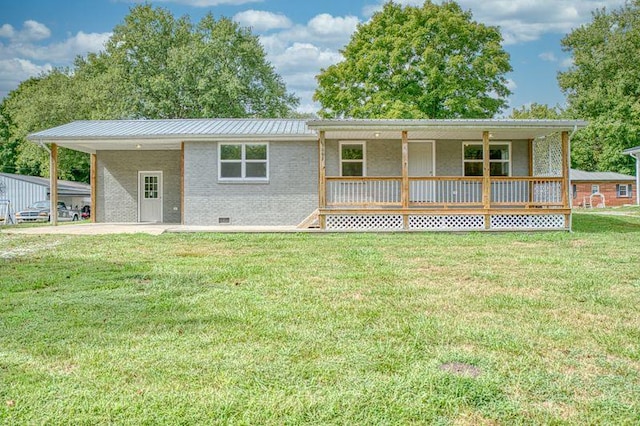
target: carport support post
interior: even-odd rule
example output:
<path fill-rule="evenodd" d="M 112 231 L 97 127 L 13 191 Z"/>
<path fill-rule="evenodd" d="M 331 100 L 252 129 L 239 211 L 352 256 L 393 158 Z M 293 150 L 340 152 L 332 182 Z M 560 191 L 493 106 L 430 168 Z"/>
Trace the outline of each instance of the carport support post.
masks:
<path fill-rule="evenodd" d="M 58 166 L 58 155 L 57 144 L 53 143 L 50 146 L 50 204 L 51 202 L 50 211 L 50 221 L 52 225 L 57 226 L 58 222 L 57 206 L 58 204 L 58 188 L 57 184 Z"/>
<path fill-rule="evenodd" d="M 97 160 L 97 155 L 94 153 L 90 155 L 90 185 L 91 189 L 90 214 L 90 219 L 92 223 L 96 223 L 96 216 L 97 212 L 96 207 L 96 192 Z"/>

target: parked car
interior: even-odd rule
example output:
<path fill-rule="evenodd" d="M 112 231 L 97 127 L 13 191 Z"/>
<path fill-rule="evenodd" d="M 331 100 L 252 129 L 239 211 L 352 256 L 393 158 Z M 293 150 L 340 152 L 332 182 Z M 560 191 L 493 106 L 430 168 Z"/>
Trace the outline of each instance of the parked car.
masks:
<path fill-rule="evenodd" d="M 15 218 L 18 223 L 29 222 L 46 222 L 50 221 L 50 201 L 38 201 L 34 203 L 26 209 L 18 212 L 15 214 Z M 80 216 L 79 212 L 66 206 L 64 202 L 58 202 L 57 210 L 58 216 L 58 221 L 78 221 Z"/>

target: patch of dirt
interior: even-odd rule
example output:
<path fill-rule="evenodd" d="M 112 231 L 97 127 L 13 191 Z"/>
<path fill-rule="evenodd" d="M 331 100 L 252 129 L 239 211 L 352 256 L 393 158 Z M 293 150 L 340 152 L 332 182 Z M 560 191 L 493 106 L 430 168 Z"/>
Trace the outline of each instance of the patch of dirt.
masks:
<path fill-rule="evenodd" d="M 445 363 L 439 366 L 439 369 L 459 376 L 470 377 L 474 378 L 477 377 L 482 373 L 481 369 L 473 365 L 459 362 L 448 362 L 450 363 Z"/>
<path fill-rule="evenodd" d="M 61 242 L 57 241 L 52 243 L 39 245 L 35 244 L 24 247 L 19 247 L 12 249 L 4 251 L 0 251 L 0 259 L 11 259 L 36 253 L 40 251 L 46 250 L 57 247 Z"/>

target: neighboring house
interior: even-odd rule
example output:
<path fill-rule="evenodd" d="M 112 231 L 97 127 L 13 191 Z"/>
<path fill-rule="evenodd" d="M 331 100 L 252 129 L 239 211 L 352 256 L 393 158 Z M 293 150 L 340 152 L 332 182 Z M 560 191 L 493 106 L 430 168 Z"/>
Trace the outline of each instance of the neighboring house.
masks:
<path fill-rule="evenodd" d="M 190 225 L 316 225 L 325 230 L 493 230 L 570 229 L 569 134 L 587 123 L 581 121 L 551 120 L 318 120 L 256 119 L 192 119 L 180 120 L 79 121 L 29 135 L 29 140 L 40 143 L 50 143 L 53 154 L 61 146 L 91 154 L 93 201 L 91 217 L 99 222 L 163 222 Z"/>
<path fill-rule="evenodd" d="M 0 200 L 8 200 L 11 204 L 12 211 L 16 212 L 24 209 L 38 201 L 47 200 L 50 198 L 50 180 L 47 178 L 7 173 L 0 173 Z M 81 208 L 85 205 L 89 204 L 91 192 L 90 185 L 78 182 L 62 180 L 58 180 L 58 200 L 65 202 L 66 205 Z"/>
<path fill-rule="evenodd" d="M 571 169 L 570 176 L 572 191 L 573 207 L 611 207 L 627 205 L 633 203 L 635 198 L 635 177 L 623 174 L 612 172 L 590 172 L 573 169 Z"/>
<path fill-rule="evenodd" d="M 630 148 L 623 151 L 624 154 L 627 154 L 635 158 L 636 162 L 636 188 L 640 187 L 640 146 Z M 640 193 L 636 192 L 636 204 L 640 206 Z"/>

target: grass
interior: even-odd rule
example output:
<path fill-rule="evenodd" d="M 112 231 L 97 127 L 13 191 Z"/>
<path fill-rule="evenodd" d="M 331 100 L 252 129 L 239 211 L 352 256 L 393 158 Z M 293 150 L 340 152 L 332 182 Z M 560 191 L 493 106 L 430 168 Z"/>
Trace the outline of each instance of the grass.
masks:
<path fill-rule="evenodd" d="M 443 424 L 637 424 L 640 420 L 640 243 L 640 217 L 615 215 L 574 214 L 574 233 L 412 234 L 193 234 L 90 236 L 0 235 L 0 424 Z M 451 364 L 466 366 L 458 371 L 442 368 Z"/>

